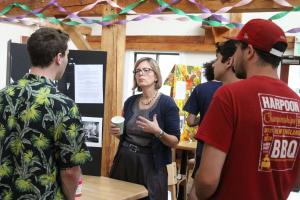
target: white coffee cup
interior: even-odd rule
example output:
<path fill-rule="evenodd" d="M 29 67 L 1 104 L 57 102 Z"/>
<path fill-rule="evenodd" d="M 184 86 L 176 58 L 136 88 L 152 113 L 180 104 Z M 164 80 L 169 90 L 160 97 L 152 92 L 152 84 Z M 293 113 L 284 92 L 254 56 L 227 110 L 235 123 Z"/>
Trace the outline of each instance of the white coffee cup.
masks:
<path fill-rule="evenodd" d="M 120 128 L 120 133 L 118 134 L 122 135 L 123 133 L 124 124 L 125 118 L 121 116 L 115 116 L 111 118 L 111 121 L 112 123 Z"/>

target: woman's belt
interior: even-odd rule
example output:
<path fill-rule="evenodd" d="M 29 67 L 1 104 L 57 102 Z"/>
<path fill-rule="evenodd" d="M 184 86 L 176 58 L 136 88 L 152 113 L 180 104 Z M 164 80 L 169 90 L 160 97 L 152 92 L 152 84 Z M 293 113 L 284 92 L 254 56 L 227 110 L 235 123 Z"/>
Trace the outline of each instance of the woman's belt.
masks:
<path fill-rule="evenodd" d="M 122 143 L 122 147 L 125 147 L 132 152 L 137 153 L 141 153 L 150 154 L 152 153 L 152 149 L 148 147 L 144 147 L 133 144 L 126 141 L 123 141 Z"/>

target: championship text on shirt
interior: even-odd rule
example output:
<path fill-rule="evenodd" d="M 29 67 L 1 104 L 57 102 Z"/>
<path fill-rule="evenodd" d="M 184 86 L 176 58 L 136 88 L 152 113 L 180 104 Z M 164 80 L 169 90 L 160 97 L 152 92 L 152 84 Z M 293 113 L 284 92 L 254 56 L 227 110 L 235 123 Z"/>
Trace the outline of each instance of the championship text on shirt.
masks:
<path fill-rule="evenodd" d="M 261 107 L 262 119 L 262 135 L 259 170 L 263 171 L 278 170 L 292 170 L 299 148 L 300 136 L 300 118 L 299 101 L 296 99 L 291 99 L 283 97 L 266 94 L 259 94 L 260 103 Z"/>

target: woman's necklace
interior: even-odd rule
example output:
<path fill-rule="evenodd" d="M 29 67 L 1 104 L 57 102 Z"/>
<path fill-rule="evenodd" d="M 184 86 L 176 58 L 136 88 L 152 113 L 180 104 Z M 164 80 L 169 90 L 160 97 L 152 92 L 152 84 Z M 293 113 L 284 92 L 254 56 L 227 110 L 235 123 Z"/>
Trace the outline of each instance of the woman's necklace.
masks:
<path fill-rule="evenodd" d="M 147 102 L 141 100 L 141 102 L 143 105 L 147 105 L 151 104 L 151 103 L 156 97 L 158 93 L 158 90 L 153 97 Z"/>

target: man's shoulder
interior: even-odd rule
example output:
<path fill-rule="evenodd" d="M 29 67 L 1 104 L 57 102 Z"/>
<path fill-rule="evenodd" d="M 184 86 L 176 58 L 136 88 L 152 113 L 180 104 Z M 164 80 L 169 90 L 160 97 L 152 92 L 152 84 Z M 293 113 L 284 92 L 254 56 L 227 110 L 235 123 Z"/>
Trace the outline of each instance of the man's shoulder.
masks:
<path fill-rule="evenodd" d="M 244 79 L 240 80 L 233 82 L 223 85 L 220 89 L 221 91 L 221 89 L 224 90 L 238 89 L 250 84 L 253 84 L 253 82 L 248 80 L 249 79 Z"/>
<path fill-rule="evenodd" d="M 75 101 L 63 93 L 57 90 L 55 93 L 55 95 L 56 95 L 58 99 L 63 100 L 68 104 L 74 105 L 75 103 Z"/>
<path fill-rule="evenodd" d="M 222 85 L 222 82 L 216 81 L 207 81 L 209 82 L 205 82 L 197 85 L 196 88 L 202 88 L 213 87 L 217 87 Z"/>
<path fill-rule="evenodd" d="M 17 90 L 17 85 L 13 83 L 14 84 L 10 84 L 1 89 L 0 90 L 0 98 L 4 96 L 4 95 L 8 95 L 12 97 L 10 98 L 14 98 L 14 97 L 17 93 L 15 92 L 19 92 Z"/>
<path fill-rule="evenodd" d="M 210 81 L 208 82 L 202 83 L 196 86 L 194 90 L 197 91 L 202 91 L 213 90 L 218 88 L 222 86 L 222 83 L 218 81 Z"/>
<path fill-rule="evenodd" d="M 243 80 L 235 82 L 226 84 L 221 87 L 217 90 L 216 91 L 214 96 L 217 97 L 224 97 L 228 95 L 232 96 L 233 94 L 243 92 L 243 91 L 246 92 L 248 91 L 245 91 L 245 84 L 244 80 Z"/>

